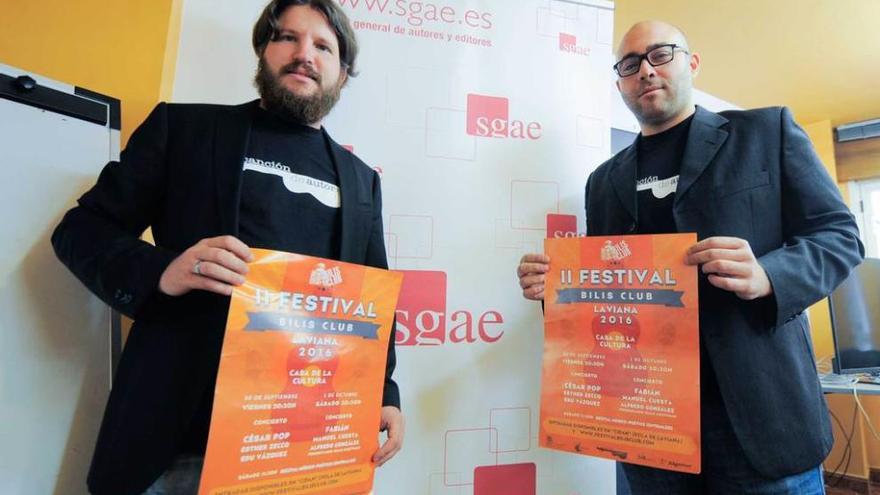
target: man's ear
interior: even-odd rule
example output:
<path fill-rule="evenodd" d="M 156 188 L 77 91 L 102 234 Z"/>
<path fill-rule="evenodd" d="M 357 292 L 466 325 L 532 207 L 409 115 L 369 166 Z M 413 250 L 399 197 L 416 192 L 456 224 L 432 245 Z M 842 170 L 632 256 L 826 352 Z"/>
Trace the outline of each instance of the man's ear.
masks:
<path fill-rule="evenodd" d="M 700 55 L 696 52 L 691 54 L 689 63 L 691 72 L 693 77 L 696 78 L 700 72 L 701 62 Z"/>

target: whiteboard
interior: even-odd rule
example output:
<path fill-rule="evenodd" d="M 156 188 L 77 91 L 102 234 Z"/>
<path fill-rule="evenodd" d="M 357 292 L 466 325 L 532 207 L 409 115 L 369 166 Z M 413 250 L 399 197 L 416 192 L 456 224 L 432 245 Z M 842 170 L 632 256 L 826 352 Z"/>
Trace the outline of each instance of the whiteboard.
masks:
<path fill-rule="evenodd" d="M 0 494 L 86 494 L 85 479 L 110 386 L 109 309 L 81 284 L 55 257 L 49 240 L 53 229 L 79 196 L 94 183 L 101 168 L 111 159 L 119 159 L 119 132 L 108 124 L 100 125 L 0 97 L 0 209 L 3 213 L 0 229 L 0 410 Z M 41 86 L 73 95 L 75 88 L 29 74 Z M 26 72 L 0 64 L 0 73 L 16 77 Z"/>

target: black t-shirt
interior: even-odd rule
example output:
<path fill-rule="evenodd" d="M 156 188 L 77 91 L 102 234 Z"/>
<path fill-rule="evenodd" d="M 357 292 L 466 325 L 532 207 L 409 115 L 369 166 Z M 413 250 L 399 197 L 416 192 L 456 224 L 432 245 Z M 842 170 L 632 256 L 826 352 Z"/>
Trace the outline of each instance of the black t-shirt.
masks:
<path fill-rule="evenodd" d="M 637 143 L 638 150 L 637 175 L 637 194 L 638 232 L 642 234 L 663 233 L 675 233 L 676 229 L 672 209 L 680 168 L 689 130 L 693 115 L 677 125 L 658 134 L 647 136 L 639 136 Z"/>
<path fill-rule="evenodd" d="M 239 211 L 239 238 L 250 247 L 273 249 L 338 260 L 340 250 L 341 222 L 339 209 L 341 201 L 337 175 L 328 143 L 321 130 L 288 122 L 263 109 L 258 109 L 253 122 L 246 154 L 242 166 L 242 181 Z M 204 454 L 209 430 L 213 390 L 205 393 L 180 450 L 186 453 Z"/>
<path fill-rule="evenodd" d="M 637 177 L 637 200 L 638 234 L 673 233 L 677 232 L 673 214 L 673 204 L 683 157 L 693 116 L 693 115 L 677 125 L 660 133 L 649 136 L 639 136 L 637 143 L 638 148 Z M 720 404 L 720 395 L 715 375 L 701 338 L 700 352 L 701 356 L 701 396 L 703 404 Z"/>
<path fill-rule="evenodd" d="M 339 242 L 341 226 L 338 180 L 327 140 L 321 130 L 285 121 L 269 112 L 259 108 L 253 123 L 243 167 L 239 222 L 239 238 L 250 247 L 273 249 L 326 258 L 338 259 L 340 249 Z"/>

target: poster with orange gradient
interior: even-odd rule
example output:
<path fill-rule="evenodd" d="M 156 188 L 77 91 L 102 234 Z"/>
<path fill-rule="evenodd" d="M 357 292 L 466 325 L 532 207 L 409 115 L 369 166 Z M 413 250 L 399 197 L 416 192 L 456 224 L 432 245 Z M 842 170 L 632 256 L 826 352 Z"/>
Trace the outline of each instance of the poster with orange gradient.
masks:
<path fill-rule="evenodd" d="M 370 459 L 378 447 L 378 431 L 387 352 L 402 274 L 337 261 L 253 248 L 255 259 L 250 265 L 246 283 L 235 290 L 230 305 L 217 382 L 207 450 L 199 495 L 338 495 L 372 494 L 374 467 Z"/>
<path fill-rule="evenodd" d="M 696 267 L 684 265 L 686 249 L 696 242 L 696 234 L 630 235 L 545 240 L 545 251 L 551 261 L 545 284 L 545 331 L 540 420 L 540 446 L 669 470 L 700 473 L 700 365 L 697 278 Z"/>

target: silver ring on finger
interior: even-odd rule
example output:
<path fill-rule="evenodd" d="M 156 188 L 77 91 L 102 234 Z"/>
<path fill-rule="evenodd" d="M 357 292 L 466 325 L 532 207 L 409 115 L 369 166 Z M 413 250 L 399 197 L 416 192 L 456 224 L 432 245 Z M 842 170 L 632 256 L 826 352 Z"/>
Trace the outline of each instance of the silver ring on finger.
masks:
<path fill-rule="evenodd" d="M 202 275 L 200 267 L 202 262 L 202 260 L 197 260 L 193 266 L 192 271 L 195 274 L 200 276 Z"/>

